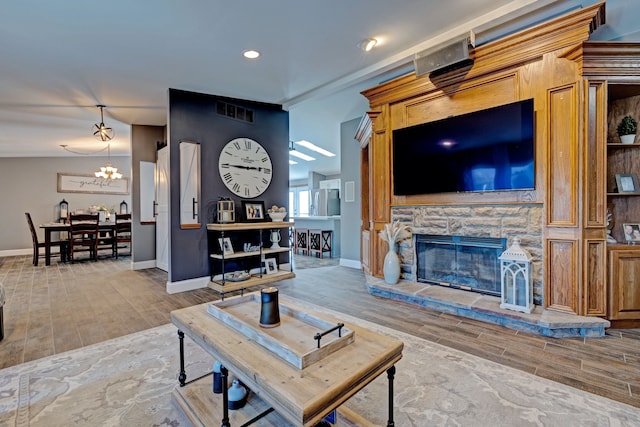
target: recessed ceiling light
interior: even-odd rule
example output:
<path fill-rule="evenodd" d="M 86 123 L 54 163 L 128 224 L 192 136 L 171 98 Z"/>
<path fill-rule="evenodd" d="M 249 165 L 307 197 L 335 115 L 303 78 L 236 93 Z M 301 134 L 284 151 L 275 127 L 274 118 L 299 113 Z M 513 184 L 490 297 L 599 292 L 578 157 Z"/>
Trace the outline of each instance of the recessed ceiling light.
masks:
<path fill-rule="evenodd" d="M 243 56 L 246 58 L 251 59 L 255 59 L 259 57 L 260 55 L 260 53 L 258 51 L 254 50 L 247 50 L 243 52 Z"/>
<path fill-rule="evenodd" d="M 337 154 L 335 154 L 316 145 L 308 141 L 304 140 L 299 140 L 301 141 L 296 141 L 295 144 L 299 145 L 306 148 L 319 153 L 325 156 L 329 157 L 333 157 Z"/>
<path fill-rule="evenodd" d="M 363 51 L 368 52 L 372 50 L 376 45 L 378 41 L 374 38 L 368 38 L 359 43 L 358 45 Z"/>
<path fill-rule="evenodd" d="M 310 161 L 316 160 L 315 158 L 295 150 L 290 150 L 289 153 L 291 155 L 299 158 L 303 160 Z"/>
<path fill-rule="evenodd" d="M 293 160 L 289 160 L 289 164 L 292 165 L 298 164 L 299 163 Z"/>

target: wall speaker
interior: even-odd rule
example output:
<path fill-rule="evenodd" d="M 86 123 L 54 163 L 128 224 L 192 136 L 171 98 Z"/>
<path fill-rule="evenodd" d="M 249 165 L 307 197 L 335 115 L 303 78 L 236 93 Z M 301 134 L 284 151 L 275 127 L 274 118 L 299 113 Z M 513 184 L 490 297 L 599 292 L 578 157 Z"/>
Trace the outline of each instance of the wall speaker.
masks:
<path fill-rule="evenodd" d="M 454 66 L 458 64 L 464 64 L 472 60 L 471 59 L 469 48 L 475 46 L 475 36 L 471 30 L 468 34 L 442 45 L 439 45 L 416 54 L 414 60 L 414 67 L 416 76 L 419 76 Z"/>

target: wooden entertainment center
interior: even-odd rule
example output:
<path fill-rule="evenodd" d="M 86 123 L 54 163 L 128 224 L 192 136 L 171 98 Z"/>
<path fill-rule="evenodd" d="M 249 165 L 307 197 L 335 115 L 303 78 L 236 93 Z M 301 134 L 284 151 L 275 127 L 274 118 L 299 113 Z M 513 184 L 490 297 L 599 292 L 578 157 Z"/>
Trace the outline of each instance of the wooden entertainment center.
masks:
<path fill-rule="evenodd" d="M 535 238 L 541 249 L 538 256 L 544 308 L 585 316 L 606 317 L 617 327 L 640 326 L 640 246 L 626 244 L 621 230 L 624 223 L 640 223 L 640 192 L 620 194 L 616 187 L 616 174 L 633 174 L 640 169 L 640 143 L 622 146 L 616 132 L 617 123 L 628 113 L 640 120 L 640 43 L 589 41 L 590 34 L 604 23 L 605 2 L 601 2 L 472 49 L 473 63 L 460 68 L 418 77 L 413 72 L 362 92 L 371 106 L 356 136 L 362 147 L 362 264 L 368 273 L 381 278 L 386 246 L 377 233 L 394 218 L 394 212 L 418 207 L 535 205 L 541 207 L 540 232 Z M 535 190 L 395 196 L 393 191 L 392 166 L 392 130 L 523 100 L 533 97 L 535 116 Z M 611 211 L 614 225 L 611 234 L 619 243 L 607 243 L 607 208 Z M 415 261 L 407 260 L 404 268 L 410 268 Z"/>

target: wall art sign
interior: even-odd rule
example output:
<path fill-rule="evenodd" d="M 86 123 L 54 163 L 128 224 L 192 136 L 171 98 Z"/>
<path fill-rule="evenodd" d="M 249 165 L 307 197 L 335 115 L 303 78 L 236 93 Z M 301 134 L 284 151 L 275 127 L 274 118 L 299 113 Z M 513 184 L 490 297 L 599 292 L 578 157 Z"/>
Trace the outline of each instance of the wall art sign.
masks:
<path fill-rule="evenodd" d="M 98 178 L 92 175 L 88 175 L 65 173 L 57 173 L 57 192 L 62 193 L 82 193 L 105 194 L 129 194 L 129 182 L 127 178 L 123 178 L 116 180 Z"/>

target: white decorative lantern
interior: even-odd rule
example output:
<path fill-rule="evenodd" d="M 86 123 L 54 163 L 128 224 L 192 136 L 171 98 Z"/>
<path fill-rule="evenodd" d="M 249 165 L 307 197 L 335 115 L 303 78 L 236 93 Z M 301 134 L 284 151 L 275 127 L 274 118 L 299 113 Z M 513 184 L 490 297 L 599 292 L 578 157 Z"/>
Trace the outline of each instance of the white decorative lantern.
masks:
<path fill-rule="evenodd" d="M 217 203 L 217 222 L 222 224 L 227 223 L 235 223 L 235 205 L 234 201 L 228 198 L 221 198 Z"/>
<path fill-rule="evenodd" d="M 528 252 L 520 247 L 520 239 L 515 236 L 511 246 L 499 256 L 501 267 L 501 301 L 500 308 L 509 309 L 526 313 L 531 313 L 534 308 L 533 299 L 531 262 L 532 258 Z"/>

